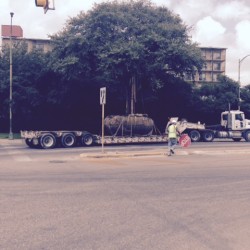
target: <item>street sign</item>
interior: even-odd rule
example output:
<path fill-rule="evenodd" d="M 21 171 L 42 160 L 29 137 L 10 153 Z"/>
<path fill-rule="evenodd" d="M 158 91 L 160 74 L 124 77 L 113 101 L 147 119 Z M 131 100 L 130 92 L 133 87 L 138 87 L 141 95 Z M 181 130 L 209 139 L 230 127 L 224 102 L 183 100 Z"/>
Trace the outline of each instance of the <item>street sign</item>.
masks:
<path fill-rule="evenodd" d="M 106 104 L 106 87 L 102 87 L 104 88 L 100 88 L 100 103 L 101 105 Z"/>
<path fill-rule="evenodd" d="M 181 136 L 179 140 L 179 143 L 181 147 L 189 147 L 191 145 L 191 141 L 190 137 L 186 134 L 185 134 L 181 135 Z"/>
<path fill-rule="evenodd" d="M 102 87 L 104 88 L 100 88 L 100 103 L 102 106 L 102 153 L 104 153 L 104 107 L 106 103 L 106 87 Z"/>

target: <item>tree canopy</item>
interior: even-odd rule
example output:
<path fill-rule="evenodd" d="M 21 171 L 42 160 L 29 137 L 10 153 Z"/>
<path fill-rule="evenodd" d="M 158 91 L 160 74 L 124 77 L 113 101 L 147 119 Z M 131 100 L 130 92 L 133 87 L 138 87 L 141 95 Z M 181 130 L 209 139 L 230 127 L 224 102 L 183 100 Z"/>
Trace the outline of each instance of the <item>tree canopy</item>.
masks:
<path fill-rule="evenodd" d="M 14 132 L 23 129 L 43 130 L 60 129 L 84 129 L 95 133 L 99 132 L 101 120 L 101 111 L 99 103 L 99 87 L 107 86 L 107 95 L 106 114 L 120 114 L 133 112 L 146 113 L 153 118 L 157 125 L 163 129 L 169 116 L 177 116 L 193 121 L 200 121 L 212 124 L 218 121 L 220 112 L 228 108 L 229 102 L 232 109 L 236 109 L 238 105 L 238 84 L 230 78 L 224 76 L 220 78 L 218 83 L 204 84 L 198 88 L 183 80 L 182 75 L 201 69 L 203 62 L 200 49 L 190 40 L 189 29 L 179 17 L 164 7 L 159 7 L 146 0 L 116 1 L 97 4 L 88 12 L 81 12 L 75 17 L 69 19 L 64 29 L 51 37 L 54 45 L 53 51 L 45 54 L 41 51 L 35 50 L 28 52 L 26 42 L 14 43 L 13 54 L 13 125 Z M 8 130 L 9 106 L 9 48 L 5 47 L 0 54 L 0 131 Z M 250 87 L 241 87 L 241 108 L 249 117 Z M 136 110 L 131 104 L 137 101 Z"/>
<path fill-rule="evenodd" d="M 111 91 L 117 92 L 120 97 L 126 99 L 128 107 L 128 101 L 132 98 L 136 98 L 136 90 L 140 90 L 145 93 L 148 88 L 151 92 L 162 87 L 168 82 L 174 81 L 176 77 L 182 76 L 187 72 L 192 73 L 197 70 L 201 69 L 203 63 L 200 50 L 191 40 L 189 36 L 189 29 L 182 21 L 179 16 L 174 14 L 165 7 L 157 7 L 147 0 L 131 1 L 121 1 L 105 2 L 97 5 L 91 10 L 86 13 L 82 12 L 76 17 L 70 19 L 67 24 L 64 30 L 53 36 L 55 47 L 54 52 L 56 60 L 53 64 L 54 70 L 63 74 L 67 81 L 80 81 L 84 84 L 88 83 L 108 86 Z M 164 73 L 165 77 L 158 77 Z M 127 113 L 132 111 L 127 109 Z"/>

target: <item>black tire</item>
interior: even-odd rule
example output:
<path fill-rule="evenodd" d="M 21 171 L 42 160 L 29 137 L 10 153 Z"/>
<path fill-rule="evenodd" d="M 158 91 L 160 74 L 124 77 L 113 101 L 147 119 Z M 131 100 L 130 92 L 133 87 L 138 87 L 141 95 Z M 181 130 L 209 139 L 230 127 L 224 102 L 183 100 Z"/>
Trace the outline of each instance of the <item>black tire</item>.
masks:
<path fill-rule="evenodd" d="M 25 141 L 26 145 L 32 148 L 33 148 L 33 146 L 32 139 L 26 138 Z"/>
<path fill-rule="evenodd" d="M 76 142 L 76 138 L 74 134 L 70 133 L 65 133 L 62 135 L 61 142 L 62 146 L 65 148 L 73 147 L 74 146 Z"/>
<path fill-rule="evenodd" d="M 30 147 L 31 148 L 39 148 L 39 140 L 37 138 L 29 139 L 31 138 L 26 138 L 25 141 L 26 145 Z"/>
<path fill-rule="evenodd" d="M 241 141 L 242 138 L 233 138 L 232 137 L 233 141 L 237 142 Z"/>
<path fill-rule="evenodd" d="M 43 149 L 50 149 L 55 147 L 56 143 L 56 139 L 54 135 L 50 133 L 45 133 L 47 134 L 43 134 L 40 139 L 40 144 Z"/>
<path fill-rule="evenodd" d="M 211 131 L 205 131 L 202 135 L 202 139 L 206 142 L 212 142 L 214 139 L 214 133 Z"/>
<path fill-rule="evenodd" d="M 81 139 L 81 144 L 84 146 L 91 146 L 93 143 L 93 136 L 91 134 L 87 133 L 88 134 L 84 134 Z"/>
<path fill-rule="evenodd" d="M 247 131 L 246 131 L 244 135 L 244 139 L 248 142 L 250 142 L 250 130 L 249 130 Z"/>
<path fill-rule="evenodd" d="M 201 136 L 199 132 L 200 131 L 194 130 L 193 130 L 189 132 L 189 136 L 192 142 L 196 142 L 200 141 Z"/>

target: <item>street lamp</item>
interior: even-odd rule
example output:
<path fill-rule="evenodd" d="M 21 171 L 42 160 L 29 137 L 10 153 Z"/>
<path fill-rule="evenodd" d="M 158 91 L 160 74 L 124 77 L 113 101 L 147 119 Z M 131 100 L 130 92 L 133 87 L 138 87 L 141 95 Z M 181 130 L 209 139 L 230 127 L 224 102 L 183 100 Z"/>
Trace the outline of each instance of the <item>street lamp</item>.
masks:
<path fill-rule="evenodd" d="M 12 85 L 13 81 L 12 76 L 12 19 L 14 15 L 14 13 L 12 12 L 10 12 L 11 19 L 10 34 L 10 88 L 9 105 L 9 118 L 10 122 L 9 127 L 9 139 L 11 140 L 13 139 L 12 124 Z"/>
<path fill-rule="evenodd" d="M 239 86 L 238 95 L 238 110 L 240 110 L 240 84 L 241 86 L 240 81 L 240 70 L 241 64 L 243 61 L 245 59 L 250 56 L 250 54 L 247 55 L 241 59 L 239 59 L 238 72 L 238 82 Z"/>

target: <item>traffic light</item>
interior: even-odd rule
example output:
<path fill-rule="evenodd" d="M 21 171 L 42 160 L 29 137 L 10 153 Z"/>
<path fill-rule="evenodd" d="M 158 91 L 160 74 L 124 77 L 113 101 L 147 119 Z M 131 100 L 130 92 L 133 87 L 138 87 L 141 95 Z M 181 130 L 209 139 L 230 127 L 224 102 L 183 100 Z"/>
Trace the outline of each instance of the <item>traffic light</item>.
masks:
<path fill-rule="evenodd" d="M 45 14 L 48 10 L 55 10 L 55 7 L 54 0 L 35 0 L 35 5 L 38 7 L 43 7 L 44 11 Z"/>
<path fill-rule="evenodd" d="M 35 3 L 37 7 L 43 7 L 44 9 L 48 8 L 49 2 L 49 0 L 35 0 Z"/>

